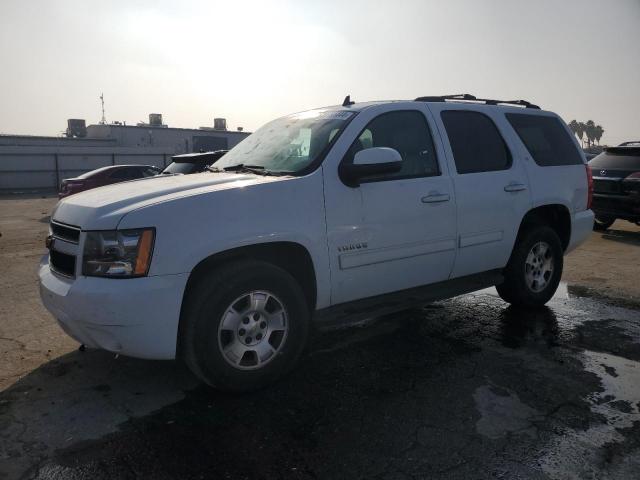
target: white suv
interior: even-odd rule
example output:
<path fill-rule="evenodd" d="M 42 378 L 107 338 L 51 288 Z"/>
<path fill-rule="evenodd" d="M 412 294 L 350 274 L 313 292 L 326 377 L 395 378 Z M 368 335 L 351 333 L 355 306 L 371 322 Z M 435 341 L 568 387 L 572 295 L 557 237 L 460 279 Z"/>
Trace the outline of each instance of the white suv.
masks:
<path fill-rule="evenodd" d="M 494 285 L 507 303 L 535 307 L 550 300 L 561 278 L 564 255 L 587 238 L 593 227 L 590 174 L 575 138 L 560 117 L 523 101 L 507 102 L 480 99 L 468 95 L 353 104 L 347 97 L 342 105 L 298 113 L 275 120 L 252 134 L 217 162 L 213 171 L 194 175 L 144 179 L 93 189 L 60 201 L 52 215 L 49 254 L 44 257 L 39 271 L 42 301 L 67 333 L 85 345 L 152 360 L 182 358 L 203 381 L 223 389 L 246 390 L 269 383 L 292 367 L 305 346 L 310 326 L 333 324 L 402 309 Z"/>

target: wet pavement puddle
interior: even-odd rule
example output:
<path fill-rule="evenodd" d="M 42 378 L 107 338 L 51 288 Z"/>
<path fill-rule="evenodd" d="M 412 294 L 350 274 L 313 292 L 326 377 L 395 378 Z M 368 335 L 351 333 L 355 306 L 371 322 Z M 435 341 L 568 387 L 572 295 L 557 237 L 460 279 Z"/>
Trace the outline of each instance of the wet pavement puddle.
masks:
<path fill-rule="evenodd" d="M 584 351 L 578 355 L 586 371 L 594 373 L 600 379 L 602 391 L 592 393 L 588 397 L 593 414 L 602 416 L 605 422 L 582 430 L 567 429 L 563 435 L 555 439 L 546 447 L 549 453 L 541 459 L 540 464 L 544 472 L 551 478 L 579 479 L 602 476 L 602 464 L 607 462 L 598 456 L 596 452 L 601 452 L 603 447 L 625 441 L 625 437 L 620 430 L 632 427 L 636 422 L 640 422 L 640 363 L 635 361 L 609 354 L 590 351 Z M 616 478 L 638 478 L 640 474 L 640 459 L 637 455 L 623 459 L 615 474 L 608 472 Z"/>
<path fill-rule="evenodd" d="M 511 434 L 524 434 L 535 438 L 536 430 L 533 421 L 541 417 L 541 413 L 520 401 L 516 393 L 504 388 L 493 385 L 484 385 L 477 388 L 473 395 L 477 408 L 481 415 L 476 424 L 476 429 L 478 433 L 490 439 L 499 439 Z"/>
<path fill-rule="evenodd" d="M 133 478 L 309 478 L 480 478 L 615 479 L 638 478 L 640 459 L 640 311 L 573 296 L 565 284 L 546 308 L 524 311 L 507 306 L 490 289 L 317 336 L 297 369 L 289 376 L 266 390 L 246 395 L 227 395 L 199 386 L 184 368 L 171 362 L 147 362 L 123 358 L 116 360 L 101 352 L 73 353 L 45 365 L 0 394 L 0 479 Z"/>

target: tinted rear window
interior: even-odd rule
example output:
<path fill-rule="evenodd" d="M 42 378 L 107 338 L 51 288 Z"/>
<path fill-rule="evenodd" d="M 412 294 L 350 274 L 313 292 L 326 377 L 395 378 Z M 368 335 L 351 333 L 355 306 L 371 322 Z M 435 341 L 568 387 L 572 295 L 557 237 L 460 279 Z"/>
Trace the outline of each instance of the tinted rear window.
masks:
<path fill-rule="evenodd" d="M 640 171 L 640 148 L 636 147 L 616 147 L 618 148 L 613 148 L 609 151 L 605 151 L 594 158 L 589 162 L 589 166 L 596 168 L 621 169 L 628 170 L 636 170 Z"/>
<path fill-rule="evenodd" d="M 583 163 L 582 158 L 568 132 L 556 117 L 509 113 L 505 116 L 524 144 L 536 163 L 541 166 L 579 165 Z"/>
<path fill-rule="evenodd" d="M 458 174 L 503 170 L 510 168 L 511 164 L 511 155 L 501 135 L 492 120 L 487 116 L 479 112 L 456 110 L 442 111 L 441 116 L 451 147 Z"/>

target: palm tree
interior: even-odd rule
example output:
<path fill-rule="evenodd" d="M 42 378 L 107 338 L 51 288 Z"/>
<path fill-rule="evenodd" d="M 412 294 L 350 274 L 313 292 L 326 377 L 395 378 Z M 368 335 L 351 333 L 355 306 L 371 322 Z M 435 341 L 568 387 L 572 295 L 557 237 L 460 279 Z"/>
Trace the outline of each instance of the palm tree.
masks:
<path fill-rule="evenodd" d="M 595 128 L 595 139 L 597 142 L 599 146 L 600 144 L 600 140 L 605 130 L 604 130 L 602 126 L 598 125 Z"/>
<path fill-rule="evenodd" d="M 586 129 L 586 127 L 584 123 L 582 122 L 578 122 L 577 128 L 577 132 L 578 136 L 580 139 L 582 147 L 584 148 L 584 143 L 583 139 Z"/>
<path fill-rule="evenodd" d="M 574 119 L 575 120 L 571 120 L 568 124 L 569 128 L 571 129 L 574 134 L 577 134 L 577 128 L 578 122 Z"/>
<path fill-rule="evenodd" d="M 595 124 L 592 120 L 588 120 L 585 125 L 585 133 L 587 137 L 588 144 L 588 148 L 590 148 L 592 144 L 595 139 Z"/>
<path fill-rule="evenodd" d="M 568 126 L 572 132 L 576 135 L 578 134 L 578 130 L 579 126 L 577 121 L 574 119 L 575 120 L 571 120 L 568 124 Z"/>

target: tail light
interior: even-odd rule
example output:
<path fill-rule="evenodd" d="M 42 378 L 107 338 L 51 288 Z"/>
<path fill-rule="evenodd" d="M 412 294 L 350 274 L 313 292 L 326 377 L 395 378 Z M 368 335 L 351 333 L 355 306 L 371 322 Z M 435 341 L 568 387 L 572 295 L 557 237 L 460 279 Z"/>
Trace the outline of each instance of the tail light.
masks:
<path fill-rule="evenodd" d="M 640 194 L 640 172 L 634 172 L 623 179 L 622 185 L 623 191 L 627 193 L 631 193 Z"/>
<path fill-rule="evenodd" d="M 61 190 L 64 191 L 72 190 L 83 185 L 84 184 L 84 180 L 71 180 L 67 179 L 62 182 L 61 186 Z"/>
<path fill-rule="evenodd" d="M 589 165 L 586 165 L 586 170 L 588 185 L 587 209 L 591 209 L 592 205 L 594 189 L 593 177 L 591 169 Z"/>

